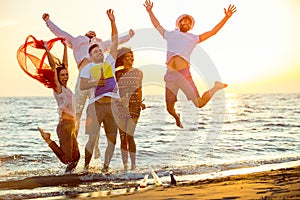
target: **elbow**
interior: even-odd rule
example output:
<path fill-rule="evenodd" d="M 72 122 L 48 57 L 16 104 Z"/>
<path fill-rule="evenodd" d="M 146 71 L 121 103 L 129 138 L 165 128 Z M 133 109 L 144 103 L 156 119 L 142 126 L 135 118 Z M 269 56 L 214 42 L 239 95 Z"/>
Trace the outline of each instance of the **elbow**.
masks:
<path fill-rule="evenodd" d="M 210 33 L 211 37 L 212 36 L 216 35 L 218 31 L 216 30 L 212 30 Z"/>

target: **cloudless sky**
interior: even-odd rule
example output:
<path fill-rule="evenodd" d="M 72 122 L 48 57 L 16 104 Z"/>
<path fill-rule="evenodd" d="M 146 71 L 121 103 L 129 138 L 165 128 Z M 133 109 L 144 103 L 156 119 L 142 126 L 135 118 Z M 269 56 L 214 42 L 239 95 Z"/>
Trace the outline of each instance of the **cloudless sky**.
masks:
<path fill-rule="evenodd" d="M 236 5 L 238 11 L 232 16 L 219 33 L 206 41 L 199 44 L 211 59 L 215 65 L 223 82 L 230 84 L 225 92 L 236 93 L 258 93 L 265 92 L 270 93 L 293 92 L 300 92 L 300 22 L 300 0 L 245 0 L 241 1 L 235 0 L 154 0 L 154 6 L 153 11 L 163 27 L 169 30 L 175 29 L 175 22 L 178 16 L 184 13 L 192 15 L 196 22 L 194 27 L 190 32 L 200 34 L 213 28 L 224 16 L 223 8 L 231 4 Z M 52 20 L 61 28 L 74 36 L 85 34 L 88 30 L 94 30 L 101 39 L 109 39 L 111 30 L 109 21 L 106 15 L 106 10 L 112 8 L 115 12 L 116 21 L 119 33 L 124 35 L 131 28 L 137 30 L 148 28 L 153 28 L 149 17 L 143 5 L 144 0 L 62 0 L 0 0 L 0 96 L 37 96 L 52 95 L 52 91 L 24 73 L 19 66 L 16 57 L 17 50 L 29 34 L 34 35 L 37 39 L 50 40 L 54 37 L 41 18 L 44 12 L 49 13 Z M 156 64 L 164 67 L 165 52 L 157 52 L 153 50 L 145 54 L 137 52 L 135 56 L 135 66 Z M 78 72 L 71 49 L 69 49 L 69 63 L 70 75 L 69 88 L 74 89 Z M 60 51 L 53 53 L 61 58 Z M 152 93 L 145 88 L 144 93 Z"/>

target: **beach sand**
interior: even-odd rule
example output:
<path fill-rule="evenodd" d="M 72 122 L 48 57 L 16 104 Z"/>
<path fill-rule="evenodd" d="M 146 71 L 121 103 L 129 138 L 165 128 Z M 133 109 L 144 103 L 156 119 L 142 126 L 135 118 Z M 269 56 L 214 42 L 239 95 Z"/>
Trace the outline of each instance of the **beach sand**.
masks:
<path fill-rule="evenodd" d="M 131 194 L 116 195 L 103 197 L 101 192 L 96 192 L 79 195 L 70 199 L 106 199 L 108 198 L 116 200 L 128 200 L 126 199 L 135 200 L 168 200 L 187 199 L 191 200 L 198 199 L 223 199 L 221 200 L 233 199 L 300 199 L 300 166 L 297 167 L 260 172 L 242 175 L 236 175 L 222 178 L 210 179 L 186 183 L 179 183 L 175 186 L 163 187 L 165 186 L 155 187 L 153 186 L 143 191 L 137 190 L 130 192 Z"/>

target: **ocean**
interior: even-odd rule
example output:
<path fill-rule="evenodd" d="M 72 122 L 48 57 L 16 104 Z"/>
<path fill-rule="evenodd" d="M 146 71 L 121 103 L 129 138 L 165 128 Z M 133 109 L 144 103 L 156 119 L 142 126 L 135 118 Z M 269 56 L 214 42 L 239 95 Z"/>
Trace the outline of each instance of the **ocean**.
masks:
<path fill-rule="evenodd" d="M 84 156 L 84 148 L 88 138 L 84 133 L 85 113 L 82 117 L 78 139 L 81 153 L 81 158 L 74 174 L 81 177 L 79 183 L 57 183 L 33 186 L 29 188 L 15 187 L 23 183 L 16 181 L 32 180 L 42 177 L 46 181 L 54 177 L 64 177 L 65 165 L 61 164 L 58 159 L 43 140 L 37 129 L 38 125 L 52 134 L 52 139 L 57 141 L 56 128 L 58 121 L 57 107 L 54 97 L 0 97 L 0 199 L 17 199 L 69 197 L 96 191 L 117 191 L 134 187 L 148 173 L 151 180 L 150 170 L 154 170 L 166 185 L 170 182 L 168 173 L 172 170 L 177 181 L 189 181 L 198 179 L 205 174 L 209 176 L 223 175 L 230 171 L 239 170 L 249 172 L 255 170 L 265 170 L 296 165 L 300 164 L 300 102 L 299 104 L 300 94 L 228 94 L 220 92 L 203 108 L 197 108 L 181 94 L 176 107 L 182 118 L 183 129 L 176 127 L 174 119 L 166 112 L 164 96 L 160 95 L 145 96 L 146 110 L 142 111 L 135 133 L 135 138 L 137 146 L 137 170 L 124 173 L 122 163 L 119 136 L 113 158 L 110 165 L 111 175 L 101 175 L 106 143 L 103 127 L 101 127 L 100 147 L 101 151 L 101 159 L 93 159 L 91 163 L 91 174 L 83 174 Z M 149 185 L 153 184 L 150 180 Z"/>

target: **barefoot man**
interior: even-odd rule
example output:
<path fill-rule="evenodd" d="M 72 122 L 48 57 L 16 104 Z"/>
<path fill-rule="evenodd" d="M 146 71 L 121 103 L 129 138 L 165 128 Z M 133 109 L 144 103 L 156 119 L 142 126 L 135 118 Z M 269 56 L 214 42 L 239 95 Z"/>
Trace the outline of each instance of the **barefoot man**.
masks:
<path fill-rule="evenodd" d="M 176 125 L 181 128 L 183 128 L 180 119 L 180 115 L 175 110 L 175 104 L 177 100 L 177 95 L 179 88 L 183 91 L 189 100 L 191 100 L 197 108 L 201 108 L 207 104 L 208 102 L 217 91 L 228 86 L 220 82 L 216 81 L 214 87 L 205 92 L 202 96 L 200 96 L 192 78 L 190 71 L 190 56 L 195 46 L 199 43 L 204 41 L 217 33 L 224 25 L 231 16 L 236 12 L 236 8 L 234 5 L 230 5 L 227 9 L 224 8 L 225 17 L 211 30 L 199 35 L 195 35 L 189 32 L 193 27 L 195 22 L 192 16 L 186 14 L 180 15 L 176 21 L 177 30 L 167 31 L 162 27 L 152 11 L 153 4 L 150 0 L 146 0 L 144 4 L 153 25 L 167 42 L 167 58 L 166 62 L 167 66 L 167 71 L 164 78 L 166 85 L 166 105 L 168 113 L 174 117 L 176 121 Z"/>

